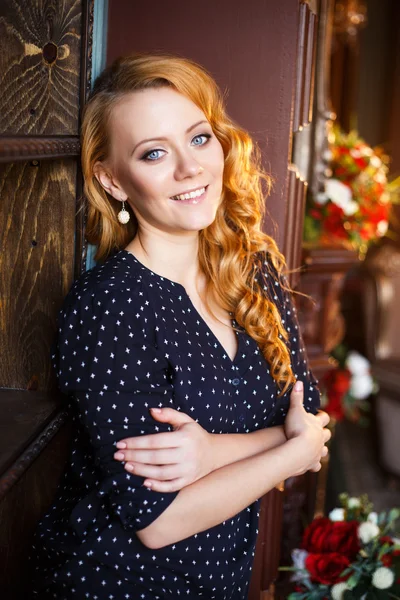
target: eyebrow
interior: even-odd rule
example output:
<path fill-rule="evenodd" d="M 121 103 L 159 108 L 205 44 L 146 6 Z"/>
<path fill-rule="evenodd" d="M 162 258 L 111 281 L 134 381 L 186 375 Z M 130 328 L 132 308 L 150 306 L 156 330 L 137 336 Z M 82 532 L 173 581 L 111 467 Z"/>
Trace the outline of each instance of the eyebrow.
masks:
<path fill-rule="evenodd" d="M 143 140 L 137 144 L 136 144 L 131 153 L 131 155 L 133 154 L 138 147 L 144 143 L 152 141 L 162 141 L 160 140 L 166 141 L 169 139 L 165 137 L 159 137 L 157 138 L 151 138 Z M 201 120 L 188 128 L 185 133 L 187 134 L 188 133 L 194 129 L 199 125 L 203 123 L 208 124 L 210 123 L 206 120 Z"/>

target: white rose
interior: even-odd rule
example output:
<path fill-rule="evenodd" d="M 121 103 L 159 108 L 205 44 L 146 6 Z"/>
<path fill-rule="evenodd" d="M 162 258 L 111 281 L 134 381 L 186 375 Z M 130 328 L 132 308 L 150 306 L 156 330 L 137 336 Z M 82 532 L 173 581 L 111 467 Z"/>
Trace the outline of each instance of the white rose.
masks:
<path fill-rule="evenodd" d="M 294 549 L 291 554 L 294 567 L 298 569 L 305 569 L 305 561 L 308 555 L 307 551 L 303 549 Z M 300 572 L 294 572 L 291 577 L 291 581 L 295 581 L 300 582 L 309 579 L 308 573 Z"/>
<path fill-rule="evenodd" d="M 326 193 L 322 192 L 316 194 L 315 199 L 316 203 L 320 204 L 321 205 L 325 204 L 329 199 L 328 195 Z"/>
<path fill-rule="evenodd" d="M 368 543 L 377 536 L 380 532 L 379 527 L 375 524 L 369 521 L 367 521 L 360 524 L 358 528 L 358 536 L 364 544 Z"/>
<path fill-rule="evenodd" d="M 382 165 L 382 161 L 378 157 L 374 155 L 375 156 L 371 156 L 370 161 L 371 166 L 375 167 L 376 168 L 380 168 Z"/>
<path fill-rule="evenodd" d="M 329 514 L 329 519 L 332 521 L 344 521 L 345 516 L 343 508 L 334 508 Z"/>
<path fill-rule="evenodd" d="M 364 399 L 368 397 L 372 393 L 374 389 L 374 385 L 372 377 L 368 373 L 363 375 L 357 375 L 352 377 L 349 391 L 352 396 L 357 399 Z"/>
<path fill-rule="evenodd" d="M 335 584 L 331 589 L 331 595 L 333 600 L 342 600 L 344 595 L 344 592 L 348 589 L 346 583 L 344 582 L 340 582 L 342 583 Z"/>
<path fill-rule="evenodd" d="M 368 360 L 362 355 L 355 351 L 350 351 L 346 359 L 346 365 L 353 375 L 356 374 L 364 374 L 369 372 L 370 368 L 370 364 Z"/>
<path fill-rule="evenodd" d="M 393 536 L 392 540 L 395 545 L 399 545 L 400 547 L 400 538 L 394 537 Z"/>
<path fill-rule="evenodd" d="M 380 567 L 373 573 L 372 580 L 372 585 L 379 589 L 386 589 L 392 586 L 394 579 L 394 575 L 393 571 L 386 567 Z"/>
<path fill-rule="evenodd" d="M 389 224 L 387 220 L 382 220 L 378 222 L 377 227 L 377 232 L 379 236 L 384 236 L 386 233 L 388 229 L 388 226 Z"/>
<path fill-rule="evenodd" d="M 372 156 L 373 152 L 373 150 L 368 146 L 364 145 L 361 147 L 361 151 L 362 155 L 367 156 Z"/>
<path fill-rule="evenodd" d="M 348 501 L 348 507 L 351 508 L 356 508 L 360 507 L 360 500 L 356 497 L 350 497 Z"/>
<path fill-rule="evenodd" d="M 372 512 L 368 514 L 367 520 L 370 522 L 376 525 L 377 525 L 378 521 L 378 515 L 376 512 Z"/>
<path fill-rule="evenodd" d="M 348 204 L 343 207 L 344 212 L 346 216 L 350 216 L 354 214 L 358 211 L 359 207 L 358 203 L 354 201 L 350 201 Z"/>
<path fill-rule="evenodd" d="M 352 200 L 352 194 L 350 188 L 337 179 L 327 179 L 325 183 L 325 189 L 326 193 L 332 202 L 344 210 L 347 205 L 349 205 Z"/>

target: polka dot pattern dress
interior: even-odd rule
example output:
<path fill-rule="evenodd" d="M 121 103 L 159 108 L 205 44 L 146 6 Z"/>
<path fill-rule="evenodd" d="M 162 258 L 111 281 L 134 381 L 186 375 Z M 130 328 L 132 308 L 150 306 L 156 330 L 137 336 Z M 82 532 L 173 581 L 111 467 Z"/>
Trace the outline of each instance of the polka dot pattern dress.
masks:
<path fill-rule="evenodd" d="M 38 599 L 143 600 L 179 599 L 240 600 L 247 598 L 257 532 L 259 500 L 229 520 L 191 537 L 157 550 L 149 549 L 140 542 L 135 532 L 151 524 L 173 501 L 179 492 L 161 493 L 143 487 L 143 478 L 129 473 L 113 457 L 116 442 L 123 438 L 172 430 L 170 425 L 156 422 L 149 413 L 150 407 L 171 407 L 188 414 L 210 433 L 244 433 L 283 423 L 289 404 L 289 392 L 277 400 L 278 391 L 265 360 L 254 340 L 233 321 L 238 330 L 238 351 L 233 361 L 195 308 L 183 287 L 152 272 L 127 251 L 121 250 L 104 263 L 83 274 L 73 285 L 59 314 L 57 339 L 53 346 L 53 359 L 61 391 L 65 393 L 74 428 L 70 459 L 53 505 L 38 525 L 30 558 L 34 572 L 33 597 Z M 292 300 L 267 268 L 263 274 L 265 291 L 275 303 L 289 336 L 293 370 L 305 385 L 305 408 L 314 414 L 319 406 L 319 390 L 309 370 Z"/>

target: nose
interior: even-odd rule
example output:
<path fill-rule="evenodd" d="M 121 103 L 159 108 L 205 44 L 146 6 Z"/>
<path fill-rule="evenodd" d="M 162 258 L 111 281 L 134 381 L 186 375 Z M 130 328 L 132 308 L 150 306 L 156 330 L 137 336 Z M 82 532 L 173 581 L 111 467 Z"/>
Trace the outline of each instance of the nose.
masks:
<path fill-rule="evenodd" d="M 189 151 L 180 153 L 177 162 L 175 172 L 175 178 L 178 180 L 182 180 L 188 177 L 195 177 L 204 170 L 202 166 L 198 162 Z"/>

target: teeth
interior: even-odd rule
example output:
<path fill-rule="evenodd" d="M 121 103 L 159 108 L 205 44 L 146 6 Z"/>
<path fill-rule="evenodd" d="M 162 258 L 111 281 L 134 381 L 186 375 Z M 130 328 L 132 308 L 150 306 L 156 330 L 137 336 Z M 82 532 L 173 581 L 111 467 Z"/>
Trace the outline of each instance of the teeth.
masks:
<path fill-rule="evenodd" d="M 192 199 L 196 198 L 200 196 L 205 192 L 205 188 L 204 187 L 200 189 L 189 193 L 171 197 L 175 200 L 183 200 Z"/>

